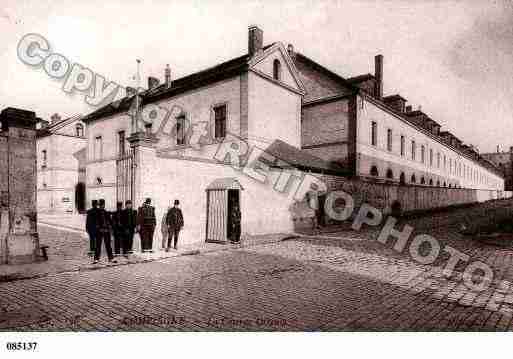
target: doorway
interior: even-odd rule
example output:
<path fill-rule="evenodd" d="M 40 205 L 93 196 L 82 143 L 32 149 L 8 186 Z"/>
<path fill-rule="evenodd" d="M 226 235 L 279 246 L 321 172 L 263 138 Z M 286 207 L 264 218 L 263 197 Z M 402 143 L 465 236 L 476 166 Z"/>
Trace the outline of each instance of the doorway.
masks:
<path fill-rule="evenodd" d="M 226 243 L 232 234 L 232 221 L 231 214 L 234 207 L 238 206 L 240 210 L 240 191 L 244 189 L 237 180 L 232 178 L 222 178 L 214 181 L 207 187 L 206 192 L 207 196 L 206 211 L 206 242 L 219 242 Z"/>
<path fill-rule="evenodd" d="M 75 189 L 75 207 L 77 212 L 81 214 L 85 212 L 86 206 L 86 188 L 84 182 L 80 182 L 76 184 Z"/>

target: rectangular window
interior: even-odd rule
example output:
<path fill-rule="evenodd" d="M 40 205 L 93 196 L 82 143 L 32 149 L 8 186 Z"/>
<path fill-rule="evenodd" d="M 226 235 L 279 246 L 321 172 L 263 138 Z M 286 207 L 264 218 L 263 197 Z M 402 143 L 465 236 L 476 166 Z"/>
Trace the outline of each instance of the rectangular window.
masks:
<path fill-rule="evenodd" d="M 95 160 L 99 160 L 102 159 L 103 149 L 102 136 L 97 136 L 96 138 L 95 136 L 94 151 L 94 158 Z"/>
<path fill-rule="evenodd" d="M 411 143 L 411 159 L 414 160 L 416 159 L 416 144 L 414 140 L 412 140 Z"/>
<path fill-rule="evenodd" d="M 118 134 L 118 154 L 120 157 L 124 155 L 125 155 L 126 150 L 125 131 L 119 131 Z"/>
<path fill-rule="evenodd" d="M 392 131 L 393 130 L 389 129 L 387 131 L 387 149 L 388 151 L 392 151 Z"/>
<path fill-rule="evenodd" d="M 402 134 L 400 142 L 400 155 L 403 156 L 405 155 L 405 138 Z"/>
<path fill-rule="evenodd" d="M 371 145 L 376 146 L 377 146 L 377 123 L 374 121 L 372 121 L 371 126 Z"/>
<path fill-rule="evenodd" d="M 425 146 L 423 145 L 421 145 L 421 163 L 425 163 Z"/>
<path fill-rule="evenodd" d="M 176 135 L 177 133 L 176 144 L 179 145 L 185 145 L 185 116 L 181 116 L 177 118 L 176 125 Z"/>
<path fill-rule="evenodd" d="M 218 139 L 225 138 L 226 136 L 226 105 L 222 105 L 214 108 L 214 122 L 215 138 Z"/>
<path fill-rule="evenodd" d="M 42 168 L 46 168 L 47 164 L 47 150 L 43 150 L 42 153 Z"/>

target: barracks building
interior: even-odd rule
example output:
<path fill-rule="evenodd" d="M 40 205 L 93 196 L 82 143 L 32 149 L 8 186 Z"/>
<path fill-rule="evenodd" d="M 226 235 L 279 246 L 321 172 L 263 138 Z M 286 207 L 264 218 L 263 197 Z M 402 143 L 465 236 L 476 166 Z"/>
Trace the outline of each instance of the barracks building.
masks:
<path fill-rule="evenodd" d="M 232 205 L 239 204 L 242 215 L 242 232 L 251 235 L 266 233 L 291 232 L 294 228 L 294 217 L 290 210 L 310 189 L 308 176 L 319 174 L 380 183 L 392 186 L 443 188 L 447 191 L 475 190 L 482 192 L 481 200 L 504 197 L 504 178 L 496 167 L 451 133 L 442 130 L 441 125 L 421 111 L 412 111 L 401 95 L 383 96 L 383 56 L 375 57 L 375 73 L 346 79 L 281 42 L 264 45 L 262 29 L 251 25 L 248 32 L 248 50 L 246 54 L 202 71 L 172 80 L 170 68 L 166 69 L 163 83 L 150 76 L 147 89 L 140 94 L 140 111 L 133 112 L 134 91 L 127 91 L 127 97 L 99 109 L 81 119 L 86 125 L 86 164 L 85 179 L 87 200 L 105 198 L 109 209 L 113 209 L 116 202 L 130 199 L 139 207 L 148 196 L 156 207 L 157 225 L 154 247 L 158 249 L 166 232 L 162 226 L 166 212 L 175 199 L 179 199 L 186 223 L 181 236 L 183 242 L 202 241 L 225 241 L 229 234 L 228 214 Z M 240 146 L 227 141 L 230 136 L 244 142 L 246 157 L 240 156 L 237 166 L 216 157 L 223 145 Z M 144 128 L 134 126 L 138 115 L 151 107 L 155 111 L 153 123 L 145 117 Z M 189 130 L 199 123 L 206 124 L 199 149 Z M 173 132 L 162 131 L 164 123 L 158 109 L 166 109 L 173 122 Z"/>

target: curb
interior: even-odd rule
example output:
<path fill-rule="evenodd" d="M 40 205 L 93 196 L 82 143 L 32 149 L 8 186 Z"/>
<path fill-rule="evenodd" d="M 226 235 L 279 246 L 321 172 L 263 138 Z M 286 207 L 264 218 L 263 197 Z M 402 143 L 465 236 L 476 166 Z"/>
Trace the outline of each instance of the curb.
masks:
<path fill-rule="evenodd" d="M 97 266 L 90 265 L 90 266 L 79 267 L 72 269 L 66 269 L 59 271 L 46 273 L 42 273 L 30 275 L 20 275 L 16 274 L 8 275 L 0 275 L 0 284 L 21 280 L 36 279 L 64 273 L 85 272 L 105 269 L 122 266 L 161 261 L 183 256 L 199 255 L 203 254 L 244 248 L 275 243 L 294 238 L 298 238 L 299 236 L 295 234 L 291 234 L 282 238 L 270 241 L 262 241 L 262 243 L 243 244 L 243 243 L 236 245 L 224 245 L 218 248 L 200 250 L 202 249 L 193 249 L 184 251 L 171 256 L 156 258 L 142 259 L 130 262 L 110 264 L 104 264 Z"/>

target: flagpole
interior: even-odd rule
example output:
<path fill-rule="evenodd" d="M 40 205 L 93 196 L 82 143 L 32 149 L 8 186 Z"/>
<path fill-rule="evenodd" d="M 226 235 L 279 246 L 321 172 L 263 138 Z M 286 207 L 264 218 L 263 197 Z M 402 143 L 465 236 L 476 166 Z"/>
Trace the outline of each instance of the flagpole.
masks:
<path fill-rule="evenodd" d="M 138 127 L 139 123 L 139 118 L 140 112 L 139 114 L 140 109 L 140 105 L 139 101 L 140 101 L 139 95 L 140 81 L 141 80 L 140 75 L 140 65 L 141 61 L 140 59 L 136 59 L 137 65 L 136 87 L 136 103 L 135 124 L 134 123 L 136 132 L 140 132 Z"/>

